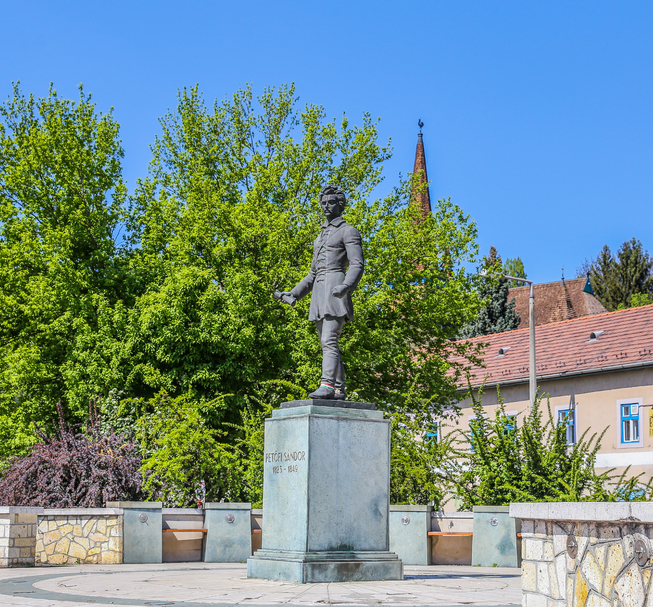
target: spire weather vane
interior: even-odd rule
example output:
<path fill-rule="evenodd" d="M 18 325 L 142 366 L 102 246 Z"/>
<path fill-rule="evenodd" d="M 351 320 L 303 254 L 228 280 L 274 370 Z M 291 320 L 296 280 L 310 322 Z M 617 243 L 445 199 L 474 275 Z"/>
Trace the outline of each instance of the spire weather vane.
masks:
<path fill-rule="evenodd" d="M 418 125 L 420 129 L 420 134 L 422 129 L 422 128 L 424 125 L 423 120 L 422 122 L 421 118 L 419 119 L 418 120 Z"/>

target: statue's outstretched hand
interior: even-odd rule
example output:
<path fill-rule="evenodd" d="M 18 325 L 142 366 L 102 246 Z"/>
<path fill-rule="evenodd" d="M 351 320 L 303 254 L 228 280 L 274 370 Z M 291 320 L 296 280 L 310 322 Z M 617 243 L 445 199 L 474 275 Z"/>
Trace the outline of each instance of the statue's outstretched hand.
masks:
<path fill-rule="evenodd" d="M 349 290 L 348 286 L 344 284 L 343 284 L 335 286 L 332 290 L 332 295 L 338 298 L 341 298 L 347 294 Z"/>
<path fill-rule="evenodd" d="M 294 306 L 297 300 L 290 292 L 281 292 L 277 290 L 274 293 L 274 298 L 287 305 Z"/>

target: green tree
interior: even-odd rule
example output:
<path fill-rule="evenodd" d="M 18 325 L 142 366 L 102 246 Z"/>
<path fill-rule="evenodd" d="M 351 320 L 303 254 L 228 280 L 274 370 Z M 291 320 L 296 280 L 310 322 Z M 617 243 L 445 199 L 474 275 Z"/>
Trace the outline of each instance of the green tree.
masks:
<path fill-rule="evenodd" d="M 515 302 L 514 297 L 509 303 L 509 281 L 503 277 L 504 269 L 496 250 L 492 245 L 488 256 L 484 258 L 480 273 L 480 282 L 477 293 L 479 299 L 482 304 L 476 317 L 470 320 L 460 331 L 460 337 L 464 339 L 518 329 L 520 322 L 520 316 L 515 311 Z"/>
<path fill-rule="evenodd" d="M 631 297 L 630 307 L 639 307 L 653 304 L 653 296 L 648 293 L 633 293 Z"/>
<path fill-rule="evenodd" d="M 527 278 L 527 275 L 525 271 L 523 262 L 519 256 L 515 258 L 507 258 L 503 266 L 503 274 L 510 276 L 517 278 Z M 510 286 L 524 286 L 528 283 L 516 281 L 513 281 L 513 284 Z"/>
<path fill-rule="evenodd" d="M 162 136 L 155 141 L 149 177 L 140 182 L 132 202 L 130 234 L 142 272 L 150 277 L 150 290 L 136 301 L 130 338 L 133 366 L 128 379 L 128 391 L 144 397 L 160 389 L 180 393 L 190 390 L 206 400 L 218 393 L 234 394 L 226 421 L 237 422 L 245 398 L 261 381 L 282 380 L 306 387 L 315 386 L 320 374 L 320 350 L 315 329 L 307 320 L 308 298 L 291 310 L 270 297 L 275 288 L 290 288 L 306 274 L 311 263 L 312 243 L 323 220 L 316 197 L 325 183 L 338 183 L 349 197 L 345 218 L 362 232 L 367 271 L 354 296 L 357 319 L 345 328 L 341 342 L 350 388 L 357 397 L 389 406 L 428 412 L 455 399 L 456 371 L 447 360 L 451 351 L 463 353 L 467 346 L 449 341 L 478 305 L 474 292 L 475 278 L 465 273 L 464 264 L 474 259 L 476 228 L 458 207 L 441 200 L 432 217 L 417 222 L 417 211 L 408 204 L 409 184 L 401 184 L 382 200 L 369 201 L 372 191 L 381 183 L 382 164 L 390 157 L 390 149 L 379 144 L 376 127 L 366 114 L 361 127 L 351 125 L 346 117 L 339 123 L 326 121 L 323 108 L 315 106 L 298 107 L 293 86 L 267 90 L 256 99 L 250 89 L 240 90 L 231 98 L 207 108 L 197 88 L 180 91 L 178 108 L 161 120 Z"/>
<path fill-rule="evenodd" d="M 606 244 L 597 257 L 590 265 L 590 279 L 594 293 L 597 297 L 609 311 L 631 307 L 632 296 L 638 294 L 653 296 L 653 277 L 651 273 L 653 261 L 638 239 L 633 238 L 623 243 L 615 257 Z"/>
<path fill-rule="evenodd" d="M 291 287 L 309 271 L 312 243 L 323 220 L 316 197 L 325 183 L 337 182 L 348 195 L 347 220 L 362 231 L 367 271 L 354 296 L 357 319 L 346 327 L 341 341 L 351 397 L 372 401 L 395 412 L 411 411 L 417 421 L 434 419 L 441 407 L 456 404 L 456 384 L 473 352 L 468 344 L 451 341 L 481 305 L 474 292 L 479 279 L 464 269 L 476 261 L 476 225 L 450 200 L 440 200 L 426 219 L 409 203 L 410 183 L 399 182 L 384 198 L 373 200 L 391 149 L 379 143 L 376 124 L 365 114 L 359 127 L 347 120 L 328 121 L 321 106 L 299 106 L 293 86 L 266 90 L 256 99 L 249 88 L 208 109 L 197 88 L 181 91 L 177 109 L 163 117 L 148 175 L 128 198 L 122 180 L 119 129 L 111 114 L 101 114 L 81 88 L 78 101 L 61 99 L 52 88 L 46 98 L 25 97 L 17 87 L 0 111 L 0 458 L 26 451 L 34 438 L 31 423 L 55 420 L 54 404 L 60 397 L 71 423 L 85 419 L 88 398 L 100 395 L 110 417 L 128 431 L 128 422 L 139 429 L 147 461 L 148 490 L 155 493 L 170 484 L 169 502 L 187 503 L 190 488 L 209 468 L 195 466 L 192 445 L 207 444 L 219 450 L 212 463 L 226 466 L 234 452 L 249 462 L 234 479 L 214 477 L 216 495 L 256 495 L 257 426 L 269 401 L 252 399 L 271 382 L 312 388 L 320 377 L 320 349 L 314 325 L 308 321 L 308 299 L 289 309 L 272 298 L 274 289 Z M 157 415 L 194 420 L 175 428 Z M 176 456 L 174 446 L 188 440 L 189 450 Z M 463 363 L 451 363 L 452 354 L 463 356 Z"/>
<path fill-rule="evenodd" d="M 78 101 L 62 100 L 52 87 L 45 98 L 24 95 L 15 84 L 12 97 L 0 107 L 0 357 L 0 456 L 23 451 L 34 438 L 30 425 L 32 421 L 50 421 L 56 417 L 55 404 L 60 397 L 71 412 L 79 417 L 86 416 L 86 404 L 96 388 L 106 386 L 106 360 L 87 371 L 83 387 L 69 383 L 70 361 L 82 341 L 93 341 L 105 318 L 112 315 L 111 308 L 129 293 L 128 278 L 117 242 L 121 223 L 125 219 L 123 208 L 125 190 L 121 174 L 122 149 L 118 137 L 118 125 L 110 114 L 101 115 L 80 87 Z"/>

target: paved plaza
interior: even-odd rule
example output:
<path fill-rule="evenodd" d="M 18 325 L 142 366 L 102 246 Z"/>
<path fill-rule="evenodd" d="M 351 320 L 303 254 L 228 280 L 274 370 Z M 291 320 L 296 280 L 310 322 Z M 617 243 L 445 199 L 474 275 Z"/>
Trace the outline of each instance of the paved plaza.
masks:
<path fill-rule="evenodd" d="M 466 605 L 495 607 L 521 604 L 520 570 L 515 569 L 450 566 L 406 567 L 404 581 L 305 584 L 246 579 L 246 564 L 182 564 L 101 566 L 95 565 L 37 568 L 5 569 L 0 571 L 0 606 L 39 607 L 107 606 L 112 605 L 166 607 L 202 607 L 237 605 L 276 606 L 281 605 L 322 606 L 326 605 L 355 606 L 451 606 Z"/>

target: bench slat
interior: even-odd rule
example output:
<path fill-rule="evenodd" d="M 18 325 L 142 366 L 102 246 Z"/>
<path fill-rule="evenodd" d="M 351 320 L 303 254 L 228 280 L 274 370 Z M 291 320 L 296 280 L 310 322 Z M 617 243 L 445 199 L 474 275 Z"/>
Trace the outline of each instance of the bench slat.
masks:
<path fill-rule="evenodd" d="M 474 534 L 471 532 L 428 532 L 428 536 L 471 536 Z"/>
<path fill-rule="evenodd" d="M 184 532 L 195 533 L 199 532 L 203 533 L 207 533 L 209 531 L 206 529 L 164 529 L 162 530 L 165 534 L 165 532 L 184 533 Z"/>

